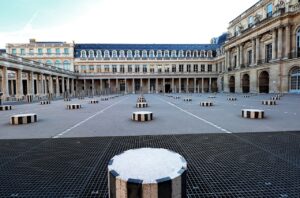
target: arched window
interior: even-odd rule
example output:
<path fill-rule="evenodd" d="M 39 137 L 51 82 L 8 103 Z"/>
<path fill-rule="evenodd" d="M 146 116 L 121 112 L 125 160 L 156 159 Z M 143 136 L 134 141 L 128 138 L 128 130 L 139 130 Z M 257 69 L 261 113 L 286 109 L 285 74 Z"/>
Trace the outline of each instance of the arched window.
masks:
<path fill-rule="evenodd" d="M 189 50 L 187 51 L 186 52 L 186 57 L 191 57 L 191 51 Z"/>
<path fill-rule="evenodd" d="M 291 92 L 295 92 L 300 93 L 300 67 L 296 67 L 292 69 L 290 73 L 290 90 Z"/>
<path fill-rule="evenodd" d="M 184 56 L 184 52 L 185 51 L 181 50 L 180 49 L 178 57 L 183 58 Z"/>
<path fill-rule="evenodd" d="M 51 60 L 47 60 L 46 63 L 48 65 L 53 65 L 52 61 Z"/>
<path fill-rule="evenodd" d="M 108 50 L 105 50 L 104 53 L 104 58 L 109 58 L 110 56 L 110 54 Z"/>
<path fill-rule="evenodd" d="M 87 57 L 86 52 L 87 51 L 83 50 L 81 52 L 81 58 L 86 58 Z"/>
<path fill-rule="evenodd" d="M 176 50 L 172 50 L 171 55 L 172 58 L 176 58 L 177 56 Z"/>
<path fill-rule="evenodd" d="M 205 51 L 203 50 L 201 50 L 200 55 L 200 57 L 203 57 L 201 58 L 205 57 Z"/>
<path fill-rule="evenodd" d="M 117 57 L 117 52 L 118 51 L 114 50 L 112 52 L 112 58 L 117 58 L 118 56 Z"/>
<path fill-rule="evenodd" d="M 147 52 L 148 51 L 144 50 L 142 52 L 142 58 L 147 58 Z"/>
<path fill-rule="evenodd" d="M 68 70 L 70 70 L 70 62 L 67 60 L 66 59 L 63 63 L 63 69 Z"/>
<path fill-rule="evenodd" d="M 297 37 L 296 35 L 297 39 L 297 57 L 300 57 L 300 27 L 297 32 Z"/>
<path fill-rule="evenodd" d="M 132 52 L 133 51 L 129 50 L 127 52 L 127 58 L 132 58 L 133 54 L 132 56 Z"/>
<path fill-rule="evenodd" d="M 193 55 L 193 57 L 198 57 L 198 51 L 196 50 L 194 50 Z"/>
<path fill-rule="evenodd" d="M 139 58 L 140 56 L 140 51 L 139 50 L 135 50 L 135 54 L 134 57 Z"/>
<path fill-rule="evenodd" d="M 150 50 L 149 55 L 150 58 L 154 58 L 155 57 L 154 50 Z"/>
<path fill-rule="evenodd" d="M 164 51 L 164 56 L 165 58 L 169 58 L 169 51 L 167 50 Z"/>
<path fill-rule="evenodd" d="M 159 50 L 157 52 L 157 58 L 162 58 L 162 52 L 163 51 Z"/>
<path fill-rule="evenodd" d="M 61 61 L 60 60 L 56 60 L 55 63 L 55 67 L 56 67 L 60 68 L 61 66 Z"/>
<path fill-rule="evenodd" d="M 94 58 L 94 51 L 93 50 L 89 50 L 89 58 Z"/>
<path fill-rule="evenodd" d="M 102 58 L 102 54 L 101 50 L 97 50 L 96 55 L 97 58 Z"/>
<path fill-rule="evenodd" d="M 210 49 L 207 53 L 207 57 L 211 58 L 212 56 L 212 51 Z"/>

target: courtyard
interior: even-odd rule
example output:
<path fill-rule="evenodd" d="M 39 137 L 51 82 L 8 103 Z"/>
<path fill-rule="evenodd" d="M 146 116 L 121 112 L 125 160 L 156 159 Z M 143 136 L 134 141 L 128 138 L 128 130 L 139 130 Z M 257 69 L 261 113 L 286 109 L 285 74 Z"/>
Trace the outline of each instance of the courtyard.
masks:
<path fill-rule="evenodd" d="M 149 106 L 146 110 L 153 112 L 154 120 L 147 122 L 132 122 L 131 117 L 132 112 L 139 111 L 135 106 L 138 95 L 126 95 L 113 98 L 102 102 L 98 96 L 92 99 L 100 100 L 98 104 L 89 104 L 90 98 L 82 100 L 74 99 L 68 102 L 61 100 L 51 101 L 50 105 L 42 105 L 38 103 L 24 104 L 14 104 L 12 111 L 0 111 L 0 126 L 0 171 L 0 197 L 108 197 L 107 176 L 107 164 L 113 156 L 129 149 L 145 147 L 170 149 L 183 155 L 188 162 L 187 191 L 187 197 L 299 197 L 300 175 L 300 148 L 299 95 L 284 95 L 275 106 L 266 106 L 261 104 L 262 100 L 270 99 L 274 94 L 247 95 L 251 97 L 244 98 L 245 94 L 234 94 L 229 96 L 236 97 L 238 101 L 228 101 L 229 94 L 168 94 L 164 95 L 144 94 Z M 9 124 L 9 116 L 20 113 L 36 113 L 38 117 L 38 122 L 30 124 L 13 126 Z M 241 117 L 241 109 L 261 109 L 265 111 L 265 119 L 247 119 Z M 66 105 L 71 103 L 82 104 L 82 109 L 67 110 Z M 202 107 L 198 104 L 203 101 L 213 101 L 214 107 Z M 192 102 L 184 102 L 183 98 L 191 98 Z M 180 96 L 178 100 L 174 96 Z"/>

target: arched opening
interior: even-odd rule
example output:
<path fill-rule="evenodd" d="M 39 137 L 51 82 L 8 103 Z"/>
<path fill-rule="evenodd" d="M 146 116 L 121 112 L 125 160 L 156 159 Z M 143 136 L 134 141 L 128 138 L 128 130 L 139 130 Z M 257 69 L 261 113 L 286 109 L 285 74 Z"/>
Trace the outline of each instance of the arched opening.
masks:
<path fill-rule="evenodd" d="M 297 57 L 300 57 L 300 27 L 297 32 L 296 37 L 297 37 L 296 40 L 297 44 L 296 42 Z"/>
<path fill-rule="evenodd" d="M 300 93 L 300 67 L 295 67 L 291 69 L 290 74 L 290 80 L 289 78 L 290 86 L 290 92 L 293 93 Z"/>
<path fill-rule="evenodd" d="M 259 93 L 269 93 L 269 73 L 266 71 L 264 71 L 260 73 L 259 78 Z"/>
<path fill-rule="evenodd" d="M 244 74 L 242 78 L 242 89 L 243 93 L 249 93 L 250 91 L 250 78 L 248 74 Z"/>
<path fill-rule="evenodd" d="M 229 89 L 230 93 L 235 93 L 235 77 L 233 76 L 231 76 L 229 80 Z"/>

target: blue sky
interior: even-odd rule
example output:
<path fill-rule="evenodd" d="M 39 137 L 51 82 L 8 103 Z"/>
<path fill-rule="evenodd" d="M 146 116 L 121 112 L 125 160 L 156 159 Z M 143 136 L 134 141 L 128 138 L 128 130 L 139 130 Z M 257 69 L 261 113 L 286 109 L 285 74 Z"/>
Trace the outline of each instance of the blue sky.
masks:
<path fill-rule="evenodd" d="M 248 8 L 258 1 L 256 0 L 228 0 L 224 1 L 220 0 L 211 1 L 197 0 L 81 0 L 0 0 L 0 48 L 4 48 L 6 43 L 11 43 L 28 42 L 29 38 L 35 38 L 40 41 L 42 40 L 53 41 L 81 42 L 92 43 L 208 43 L 211 37 L 215 37 L 226 31 L 229 22 Z"/>

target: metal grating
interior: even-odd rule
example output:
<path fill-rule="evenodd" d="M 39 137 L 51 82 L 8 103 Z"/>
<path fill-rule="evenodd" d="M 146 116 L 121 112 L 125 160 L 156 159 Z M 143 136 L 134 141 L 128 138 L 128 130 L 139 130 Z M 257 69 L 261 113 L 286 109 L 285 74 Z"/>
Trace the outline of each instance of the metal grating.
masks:
<path fill-rule="evenodd" d="M 115 155 L 132 148 L 150 147 L 165 148 L 173 150 L 183 155 L 188 162 L 187 192 L 189 198 L 196 197 L 300 197 L 300 132 L 276 132 L 272 133 L 215 134 L 183 135 L 155 136 L 125 137 L 109 137 L 54 139 L 20 140 L 0 140 L 0 197 L 107 197 L 107 163 Z"/>

